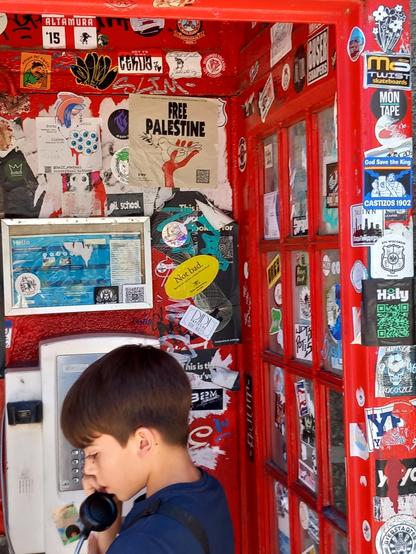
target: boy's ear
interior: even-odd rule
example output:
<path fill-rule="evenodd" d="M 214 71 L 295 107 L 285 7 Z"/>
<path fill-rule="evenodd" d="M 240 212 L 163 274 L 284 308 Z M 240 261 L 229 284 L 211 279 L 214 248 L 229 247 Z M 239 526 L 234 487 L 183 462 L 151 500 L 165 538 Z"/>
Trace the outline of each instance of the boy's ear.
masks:
<path fill-rule="evenodd" d="M 140 427 L 135 430 L 134 436 L 134 441 L 136 446 L 137 452 L 139 456 L 145 455 L 154 449 L 154 447 L 158 445 L 158 434 L 153 429 L 146 427 Z"/>

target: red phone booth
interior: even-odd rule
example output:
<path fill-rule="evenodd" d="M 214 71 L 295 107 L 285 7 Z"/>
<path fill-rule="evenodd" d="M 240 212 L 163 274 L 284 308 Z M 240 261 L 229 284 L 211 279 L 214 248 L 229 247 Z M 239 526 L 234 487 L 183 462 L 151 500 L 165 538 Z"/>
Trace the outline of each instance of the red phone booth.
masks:
<path fill-rule="evenodd" d="M 25 139 L 28 172 L 47 132 L 38 119 L 57 117 L 64 101 L 81 104 L 87 95 L 90 118 L 101 118 L 102 148 L 112 160 L 89 176 L 90 208 L 84 193 L 70 198 L 69 176 L 59 200 L 54 192 L 45 148 L 27 212 L 13 208 L 25 200 L 17 195 L 4 210 L 6 217 L 44 218 L 110 216 L 116 204 L 136 201 L 136 193 L 150 188 L 137 169 L 138 189 L 130 189 L 123 175 L 127 134 L 114 133 L 116 116 L 121 120 L 130 109 L 131 143 L 139 137 L 134 117 L 147 113 L 145 149 L 154 148 L 162 156 L 161 179 L 154 196 L 144 197 L 145 215 L 151 216 L 153 304 L 144 311 L 84 312 L 6 312 L 6 326 L 12 338 L 6 349 L 7 365 L 36 360 L 39 341 L 71 333 L 119 331 L 158 336 L 162 346 L 180 354 L 209 386 L 196 388 L 190 443 L 196 461 L 216 473 L 226 487 L 235 526 L 237 552 L 275 554 L 416 553 L 415 461 L 413 428 L 415 420 L 413 297 L 413 248 L 411 202 L 410 4 L 306 0 L 287 5 L 264 0 L 256 3 L 204 0 L 91 1 L 75 7 L 69 2 L 2 0 L 0 67 L 4 134 L 3 156 L 13 147 Z M 175 292 L 168 279 L 176 267 L 195 255 L 217 257 L 217 298 L 195 302 L 203 312 L 222 321 L 226 305 L 230 315 L 221 336 L 191 335 L 179 322 L 198 294 Z M 218 135 L 211 134 L 217 159 L 208 169 L 196 169 L 196 185 L 177 180 L 181 168 L 200 156 L 196 138 L 208 124 L 208 119 L 218 118 Z M 165 226 L 177 220 L 181 216 L 174 238 L 168 238 Z M 22 160 L 11 163 L 9 179 L 18 178 Z M 164 97 L 171 129 L 158 111 Z M 156 142 L 153 137 L 170 133 L 177 142 Z M 186 235 L 199 247 L 185 254 Z M 205 260 L 198 259 L 187 271 L 194 272 Z M 215 357 L 216 377 L 207 375 Z M 231 386 L 218 378 L 221 367 Z M 205 411 L 203 404 L 214 400 L 218 403 Z M 139 166 L 130 156 L 130 173 Z M 239 385 L 232 377 L 230 371 L 239 372 Z"/>

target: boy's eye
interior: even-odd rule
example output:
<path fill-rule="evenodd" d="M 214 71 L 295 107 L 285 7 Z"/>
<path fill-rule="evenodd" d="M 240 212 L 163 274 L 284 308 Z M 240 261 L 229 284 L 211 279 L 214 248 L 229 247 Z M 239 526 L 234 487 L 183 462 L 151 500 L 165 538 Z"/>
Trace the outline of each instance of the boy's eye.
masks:
<path fill-rule="evenodd" d="M 85 461 L 89 460 L 90 461 L 94 462 L 95 461 L 97 456 L 98 456 L 98 453 L 95 453 L 91 454 L 85 455 Z"/>

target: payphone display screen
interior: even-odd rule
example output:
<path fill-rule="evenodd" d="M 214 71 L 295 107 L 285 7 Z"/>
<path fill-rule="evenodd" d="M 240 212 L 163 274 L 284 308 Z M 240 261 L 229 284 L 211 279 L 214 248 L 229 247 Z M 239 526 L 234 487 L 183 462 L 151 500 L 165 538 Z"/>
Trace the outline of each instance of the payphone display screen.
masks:
<path fill-rule="evenodd" d="M 57 419 L 57 425 L 58 449 L 57 453 L 58 473 L 58 492 L 81 490 L 82 486 L 83 451 L 78 448 L 73 447 L 65 438 L 59 426 L 59 419 Z M 57 409 L 56 413 L 60 414 L 63 401 L 67 393 L 72 385 L 86 368 L 92 363 L 101 357 L 104 353 L 90 353 L 88 354 L 74 354 L 57 356 L 56 374 L 57 396 Z"/>

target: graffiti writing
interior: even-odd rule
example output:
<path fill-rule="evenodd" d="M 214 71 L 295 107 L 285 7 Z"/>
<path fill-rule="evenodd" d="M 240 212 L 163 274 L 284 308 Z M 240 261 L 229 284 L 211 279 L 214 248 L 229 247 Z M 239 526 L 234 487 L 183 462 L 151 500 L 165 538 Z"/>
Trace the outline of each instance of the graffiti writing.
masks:
<path fill-rule="evenodd" d="M 182 87 L 175 79 L 169 79 L 165 77 L 156 76 L 154 77 L 142 77 L 138 85 L 129 82 L 129 77 L 120 77 L 113 83 L 112 88 L 115 91 L 121 91 L 125 94 L 140 93 L 146 93 L 158 95 L 165 95 L 174 94 L 178 92 L 188 96 L 191 92 L 186 89 L 195 87 L 195 83 L 185 82 Z"/>

